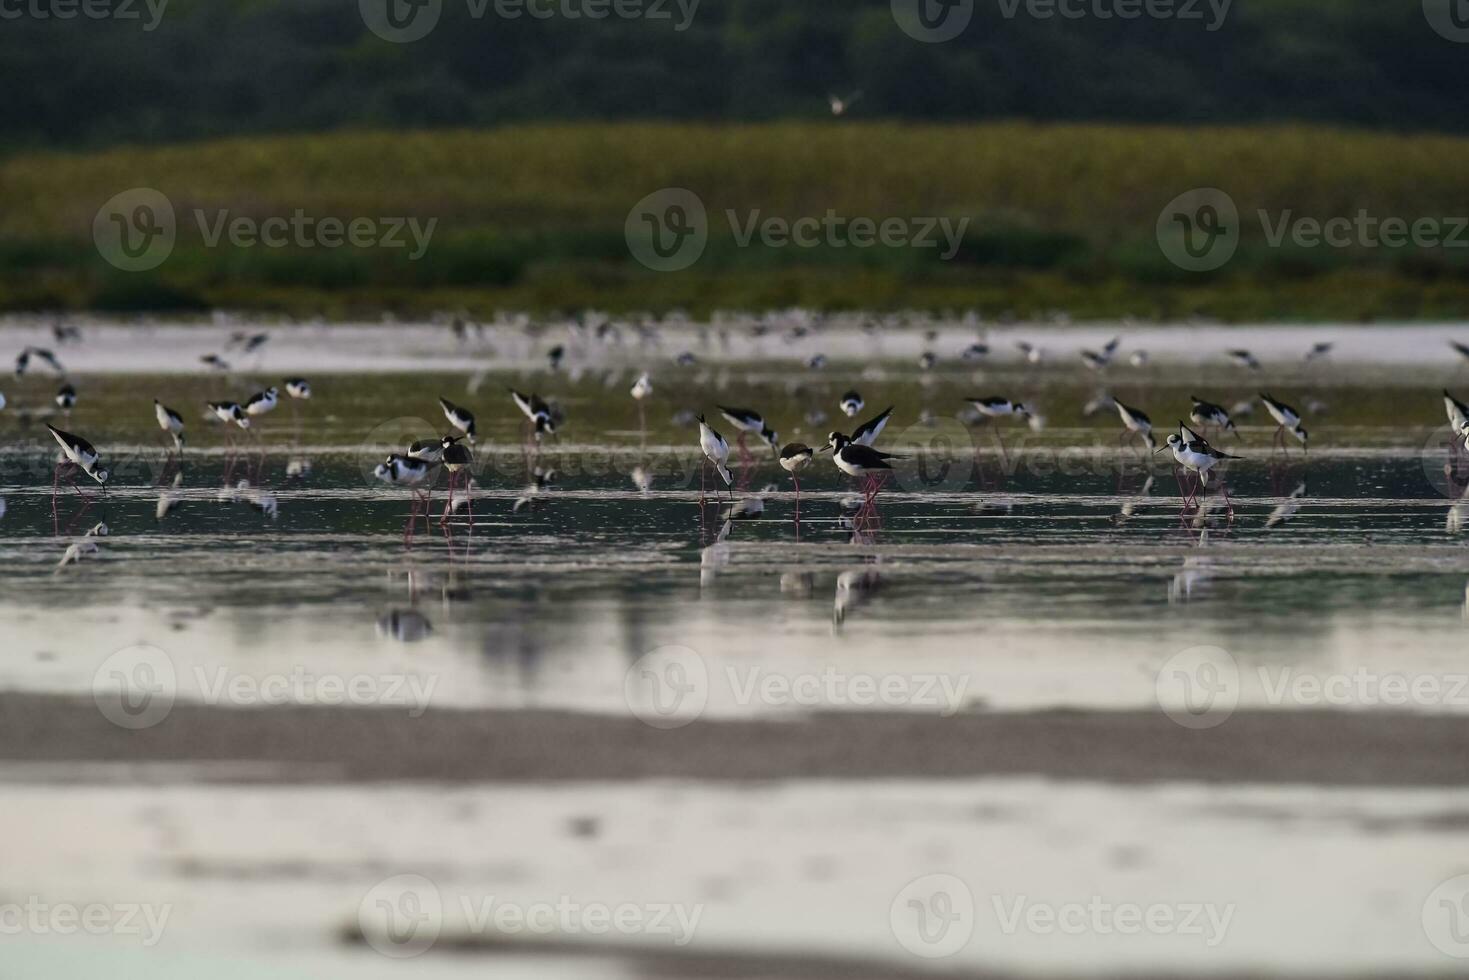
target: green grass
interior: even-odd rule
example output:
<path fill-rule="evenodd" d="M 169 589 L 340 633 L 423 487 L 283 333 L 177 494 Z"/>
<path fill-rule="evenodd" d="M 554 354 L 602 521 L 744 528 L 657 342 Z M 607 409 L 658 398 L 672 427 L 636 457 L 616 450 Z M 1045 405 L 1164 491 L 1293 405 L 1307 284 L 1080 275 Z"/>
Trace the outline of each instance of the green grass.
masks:
<path fill-rule="evenodd" d="M 0 160 L 0 309 L 90 308 L 171 312 L 216 306 L 334 317 L 389 311 L 411 314 L 451 308 L 482 314 L 497 308 L 646 310 L 772 307 L 972 309 L 1025 316 L 1063 309 L 1079 317 L 1213 315 L 1227 320 L 1462 316 L 1469 307 L 1469 249 L 1271 248 L 1253 216 L 1259 210 L 1308 216 L 1448 217 L 1465 212 L 1469 186 L 1461 165 L 1469 140 L 1293 128 L 1181 128 L 1007 124 L 947 126 L 783 123 L 766 125 L 599 124 L 515 127 L 473 132 L 345 133 L 118 149 L 92 154 L 26 154 Z M 953 261 L 940 261 L 937 249 L 739 247 L 730 233 L 725 210 L 794 219 L 807 216 L 968 218 L 969 229 Z M 312 217 L 437 219 L 435 233 L 423 258 L 409 262 L 403 249 L 210 247 L 197 231 L 195 209 L 260 219 L 303 211 Z M 1187 273 L 1167 262 L 1154 239 L 1159 211 L 1183 190 L 1212 186 L 1227 190 L 1246 217 L 1239 254 L 1216 273 Z M 93 217 L 104 200 L 137 185 L 166 193 L 179 216 L 178 246 L 157 271 L 123 274 L 105 263 L 90 243 Z M 710 212 L 711 242 L 701 261 L 682 273 L 653 273 L 632 260 L 622 234 L 629 209 L 662 187 L 686 187 L 699 194 Z"/>

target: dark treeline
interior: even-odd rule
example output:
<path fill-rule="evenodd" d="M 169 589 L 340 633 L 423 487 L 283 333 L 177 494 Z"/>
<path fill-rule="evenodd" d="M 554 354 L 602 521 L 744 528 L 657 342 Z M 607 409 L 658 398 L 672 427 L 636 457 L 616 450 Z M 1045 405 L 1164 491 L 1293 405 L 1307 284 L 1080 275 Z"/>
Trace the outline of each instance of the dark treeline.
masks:
<path fill-rule="evenodd" d="M 1467 120 L 1458 110 L 1469 82 L 1469 44 L 1455 44 L 1432 29 L 1418 0 L 1236 0 L 1219 25 L 1217 0 L 1171 0 L 1199 19 L 1100 19 L 1095 13 L 1159 0 L 1062 0 L 1085 17 L 1040 19 L 1027 12 L 1027 0 L 976 0 L 973 20 L 959 38 L 940 44 L 918 43 L 899 28 L 889 0 L 701 0 L 688 18 L 688 0 L 640 0 L 662 18 L 571 20 L 558 12 L 639 0 L 525 0 L 557 15 L 509 20 L 475 0 L 444 0 L 436 29 L 412 44 L 388 43 L 368 30 L 356 0 L 170 0 L 157 21 L 145 0 L 107 0 L 133 17 L 101 20 L 44 18 L 61 0 L 12 0 L 0 25 L 0 134 L 8 150 L 354 127 L 479 126 L 531 119 L 761 119 L 825 114 L 827 94 L 862 90 L 854 115 L 921 120 L 1012 118 L 1202 123 L 1301 120 L 1357 126 L 1462 132 Z"/>

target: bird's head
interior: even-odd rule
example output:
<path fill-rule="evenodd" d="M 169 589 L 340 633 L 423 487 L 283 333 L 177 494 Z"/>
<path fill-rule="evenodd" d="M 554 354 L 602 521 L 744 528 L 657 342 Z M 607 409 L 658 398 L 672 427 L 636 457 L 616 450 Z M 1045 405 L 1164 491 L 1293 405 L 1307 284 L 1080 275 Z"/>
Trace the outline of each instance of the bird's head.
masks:
<path fill-rule="evenodd" d="M 828 444 L 823 450 L 835 452 L 839 451 L 849 444 L 850 440 L 846 435 L 839 432 L 829 432 Z"/>
<path fill-rule="evenodd" d="M 1177 449 L 1183 445 L 1183 439 L 1179 433 L 1173 433 L 1169 435 L 1165 445 L 1155 450 L 1155 455 L 1167 449 Z"/>
<path fill-rule="evenodd" d="M 104 467 L 96 467 L 92 472 L 93 478 L 101 485 L 106 485 L 110 477 L 110 471 Z"/>
<path fill-rule="evenodd" d="M 767 426 L 762 429 L 761 438 L 774 450 L 778 451 L 779 447 L 778 440 L 778 433 Z"/>
<path fill-rule="evenodd" d="M 1014 404 L 1014 413 L 1018 416 L 1024 419 L 1029 419 L 1031 416 L 1031 410 L 1025 405 L 1016 401 Z"/>

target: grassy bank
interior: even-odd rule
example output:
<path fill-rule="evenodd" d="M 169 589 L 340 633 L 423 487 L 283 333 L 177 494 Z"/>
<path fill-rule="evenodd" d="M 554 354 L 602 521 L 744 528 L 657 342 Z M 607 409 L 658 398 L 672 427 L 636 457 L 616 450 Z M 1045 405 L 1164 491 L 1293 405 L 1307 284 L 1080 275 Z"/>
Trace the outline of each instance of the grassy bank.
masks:
<path fill-rule="evenodd" d="M 1023 125 L 906 126 L 876 124 L 524 126 L 472 132 L 356 133 L 217 142 L 88 154 L 24 154 L 0 161 L 0 308 L 84 308 L 143 311 L 228 307 L 331 316 L 447 309 L 707 309 L 802 304 L 831 308 L 967 308 L 1025 316 L 1063 309 L 1077 316 L 1177 317 L 1196 313 L 1231 319 L 1446 317 L 1469 314 L 1469 248 L 1271 245 L 1256 215 L 1306 217 L 1445 218 L 1464 213 L 1469 187 L 1461 165 L 1469 140 L 1285 128 L 1203 129 Z M 941 218 L 969 222 L 950 260 L 942 248 L 844 247 L 841 239 L 809 247 L 740 245 L 727 213 L 741 226 L 752 218 Z M 421 258 L 409 247 L 242 246 L 207 238 L 218 219 L 290 217 L 299 211 L 309 218 L 436 221 Z M 1239 251 L 1218 271 L 1186 272 L 1167 260 L 1155 237 L 1160 211 L 1180 193 L 1200 186 L 1225 189 L 1243 214 Z M 709 214 L 709 246 L 691 269 L 653 272 L 632 258 L 623 232 L 630 208 L 664 186 L 689 188 L 701 198 Z M 177 216 L 177 242 L 167 260 L 149 272 L 121 272 L 104 261 L 92 243 L 93 220 L 104 201 L 134 186 L 166 194 Z"/>

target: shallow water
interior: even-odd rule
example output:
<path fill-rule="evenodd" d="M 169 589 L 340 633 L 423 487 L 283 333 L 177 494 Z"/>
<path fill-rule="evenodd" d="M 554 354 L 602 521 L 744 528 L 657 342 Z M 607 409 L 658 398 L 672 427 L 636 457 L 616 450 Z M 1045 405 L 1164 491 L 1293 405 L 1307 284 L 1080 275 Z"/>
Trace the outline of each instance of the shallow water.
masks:
<path fill-rule="evenodd" d="M 839 713 L 1168 712 L 1178 737 L 1230 738 L 1229 712 L 1364 712 L 1404 718 L 1465 715 L 1467 464 L 1448 446 L 1440 391 L 1457 369 L 1363 364 L 1271 365 L 1261 377 L 1205 355 L 1094 377 L 1057 352 L 1049 365 L 947 363 L 924 373 L 902 356 L 811 373 L 797 359 L 703 346 L 692 369 L 668 363 L 677 349 L 610 352 L 599 368 L 584 349 L 559 374 L 531 364 L 550 339 L 508 331 L 460 349 L 463 370 L 449 371 L 442 332 L 421 330 L 396 347 L 386 329 L 358 334 L 332 374 L 311 372 L 310 350 L 337 349 L 312 332 L 288 368 L 289 331 L 236 374 L 188 373 L 177 335 L 98 331 L 69 359 L 95 370 L 102 350 L 127 351 L 127 372 L 78 374 L 79 407 L 65 419 L 47 408 L 54 378 L 11 380 L 0 422 L 0 618 L 6 628 L 0 692 L 71 696 L 91 719 L 143 663 L 172 699 L 224 712 L 292 704 L 374 711 L 576 712 L 664 727 Z M 165 938 L 166 968 L 114 937 L 102 946 L 149 975 L 210 963 L 215 942 L 255 970 L 384 970 L 384 960 L 337 935 L 375 881 L 420 869 L 444 888 L 672 901 L 708 906 L 694 948 L 709 956 L 868 957 L 919 973 L 932 964 L 904 948 L 888 907 L 909 880 L 940 871 L 966 880 L 984 907 L 993 894 L 1172 902 L 1187 879 L 1195 899 L 1240 906 L 1231 940 L 1203 949 L 1174 936 L 1125 943 L 1114 935 L 984 934 L 937 964 L 1033 972 L 1452 969 L 1424 917 L 1427 893 L 1457 873 L 1469 830 L 1459 789 L 1354 788 L 1333 804 L 1300 787 L 1084 784 L 988 779 L 887 784 L 796 780 L 750 797 L 696 782 L 579 784 L 557 791 L 511 786 L 280 787 L 243 744 L 237 773 L 138 755 L 138 771 L 78 755 L 32 767 L 16 752 L 0 774 L 17 803 L 4 819 L 17 894 L 159 896 L 182 911 Z M 854 487 L 822 458 L 802 479 L 801 498 L 763 446 L 737 471 L 736 510 L 702 492 L 692 415 L 724 402 L 761 409 L 787 440 L 818 444 L 845 420 L 835 402 L 855 385 L 873 409 L 897 406 L 882 445 L 907 455 L 865 516 Z M 1115 413 L 1082 411 L 1104 386 L 1164 423 L 1186 412 L 1190 391 L 1230 405 L 1263 388 L 1310 410 L 1311 452 L 1276 450 L 1261 407 L 1219 444 L 1241 455 L 1203 508 L 1184 508 L 1172 467 L 1120 439 Z M 481 420 L 472 501 L 441 524 L 445 483 L 407 541 L 409 494 L 366 475 L 388 450 L 442 429 L 438 395 L 473 407 Z M 507 976 L 597 969 L 624 976 L 676 969 L 620 956 L 656 943 L 646 934 L 524 956 L 517 939 L 477 952 Z M 309 372 L 317 395 L 232 438 L 202 418 L 204 400 L 244 397 L 272 376 Z M 105 497 L 53 490 L 45 420 L 95 441 L 116 473 Z M 526 444 L 506 386 L 553 396 L 567 415 L 558 440 Z M 961 417 L 965 395 L 1013 394 L 1037 406 L 1043 425 L 994 427 Z M 538 840 L 537 811 L 553 821 L 652 821 L 642 839 Z M 184 413 L 190 441 L 181 461 L 166 458 L 150 409 L 155 396 Z M 87 952 L 33 935 L 24 961 L 43 972 L 86 961 Z M 627 391 L 643 363 L 654 365 L 655 394 L 641 418 Z M 663 713 L 659 682 L 692 683 L 698 697 Z M 1381 822 L 1403 811 L 1451 814 L 1439 822 L 1385 831 Z M 66 820 L 77 808 L 119 827 L 124 843 Z M 1250 335 L 1262 351 L 1299 346 L 1300 331 Z M 431 954 L 413 961 L 444 975 L 481 966 Z M 188 357 L 224 345 L 224 332 L 202 327 Z M 975 832 L 961 816 L 973 810 L 1009 814 Z M 1267 892 L 1257 879 L 1289 867 L 1290 887 Z"/>

